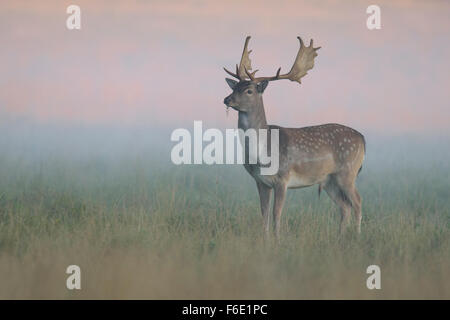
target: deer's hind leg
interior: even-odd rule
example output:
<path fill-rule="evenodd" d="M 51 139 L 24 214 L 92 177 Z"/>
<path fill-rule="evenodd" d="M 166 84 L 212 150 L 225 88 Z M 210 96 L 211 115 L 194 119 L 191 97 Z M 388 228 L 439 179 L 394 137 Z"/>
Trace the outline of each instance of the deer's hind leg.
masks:
<path fill-rule="evenodd" d="M 356 229 L 358 234 L 361 233 L 361 229 L 362 211 L 361 212 L 362 202 L 361 197 L 357 190 L 355 186 L 354 186 L 352 190 L 349 193 L 349 194 L 354 212 L 356 221 Z"/>
<path fill-rule="evenodd" d="M 353 175 L 347 174 L 341 174 L 336 177 L 336 182 L 347 198 L 350 204 L 353 209 L 356 221 L 356 228 L 358 233 L 362 232 L 361 231 L 361 227 L 362 213 L 361 211 L 362 203 L 361 197 L 356 188 L 355 183 L 356 175 L 358 174 Z"/>
<path fill-rule="evenodd" d="M 341 216 L 340 227 L 340 231 L 341 235 L 344 232 L 348 225 L 351 213 L 351 207 L 352 209 L 351 203 L 348 198 L 345 192 L 337 182 L 335 175 L 328 177 L 328 180 L 324 186 L 324 188 L 327 193 L 340 209 Z"/>

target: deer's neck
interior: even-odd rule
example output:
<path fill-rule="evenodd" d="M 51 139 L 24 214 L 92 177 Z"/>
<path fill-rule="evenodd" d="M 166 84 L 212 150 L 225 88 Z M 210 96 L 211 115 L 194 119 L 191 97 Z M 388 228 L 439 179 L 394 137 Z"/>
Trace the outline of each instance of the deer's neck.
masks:
<path fill-rule="evenodd" d="M 241 129 L 246 130 L 251 128 L 256 130 L 261 129 L 267 129 L 267 123 L 264 108 L 262 101 L 256 106 L 252 107 L 248 112 L 239 111 L 238 120 L 238 128 Z"/>

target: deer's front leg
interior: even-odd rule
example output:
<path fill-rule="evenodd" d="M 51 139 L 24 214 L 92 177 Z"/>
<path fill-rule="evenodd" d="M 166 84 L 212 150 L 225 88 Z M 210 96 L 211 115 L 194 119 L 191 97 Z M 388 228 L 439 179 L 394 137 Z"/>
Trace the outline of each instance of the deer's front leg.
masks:
<path fill-rule="evenodd" d="M 257 186 L 259 194 L 260 200 L 261 211 L 263 218 L 263 222 L 264 230 L 266 234 L 269 232 L 269 218 L 270 218 L 269 214 L 270 200 L 272 192 L 272 189 L 263 184 L 264 183 L 257 182 Z"/>
<path fill-rule="evenodd" d="M 277 238 L 278 240 L 280 237 L 280 223 L 282 210 L 285 202 L 287 186 L 285 185 L 276 185 L 274 188 L 275 191 L 274 196 L 274 205 L 273 209 L 274 225 L 274 231 Z"/>

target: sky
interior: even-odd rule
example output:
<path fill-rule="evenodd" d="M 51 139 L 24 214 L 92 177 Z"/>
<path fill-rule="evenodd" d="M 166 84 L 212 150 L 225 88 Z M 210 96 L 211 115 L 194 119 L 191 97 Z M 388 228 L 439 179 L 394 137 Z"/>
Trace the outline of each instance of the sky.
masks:
<path fill-rule="evenodd" d="M 260 76 L 273 74 L 279 66 L 285 73 L 290 69 L 298 49 L 297 36 L 301 36 L 307 44 L 312 37 L 315 45 L 322 47 L 314 65 L 300 85 L 286 80 L 271 82 L 263 95 L 269 124 L 296 127 L 332 122 L 346 124 L 360 130 L 388 133 L 441 134 L 450 135 L 450 41 L 450 2 L 446 1 L 147 1 L 78 0 L 64 1 L 32 1 L 15 0 L 0 2 L 0 116 L 4 122 L 26 121 L 44 124 L 68 124 L 160 127 L 164 128 L 193 127 L 193 120 L 203 120 L 205 127 L 233 128 L 237 126 L 237 116 L 232 110 L 227 117 L 223 100 L 230 92 L 225 80 L 224 66 L 232 70 L 239 61 L 245 37 L 251 35 L 250 45 L 252 64 Z M 66 8 L 73 3 L 81 7 L 81 30 L 67 30 L 66 25 Z M 366 7 L 375 3 L 381 7 L 381 30 L 368 30 Z"/>

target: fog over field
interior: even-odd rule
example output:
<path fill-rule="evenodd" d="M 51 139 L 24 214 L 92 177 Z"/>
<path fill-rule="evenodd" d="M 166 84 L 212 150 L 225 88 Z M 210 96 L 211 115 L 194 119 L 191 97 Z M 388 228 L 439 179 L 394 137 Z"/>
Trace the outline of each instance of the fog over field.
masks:
<path fill-rule="evenodd" d="M 449 137 L 417 134 L 391 135 L 368 132 L 366 160 L 357 182 L 363 201 L 362 235 L 358 236 L 351 227 L 345 238 L 338 235 L 338 211 L 326 194 L 317 198 L 317 187 L 289 191 L 282 222 L 282 238 L 280 243 L 263 239 L 258 195 L 254 182 L 241 165 L 172 165 L 169 152 L 175 143 L 170 141 L 171 130 L 142 127 L 70 126 L 31 123 L 26 121 L 3 122 L 0 129 L 0 286 L 0 298 L 286 298 L 450 298 L 448 267 L 450 263 L 450 201 L 448 196 L 450 168 Z M 65 290 L 65 268 L 70 264 L 80 265 L 83 276 L 83 290 L 76 292 Z M 371 291 L 366 288 L 366 267 L 372 264 L 380 265 L 382 272 L 382 291 Z"/>
<path fill-rule="evenodd" d="M 0 140 L 3 156 L 18 157 L 24 161 L 36 164 L 47 162 L 49 158 L 64 160 L 75 163 L 97 159 L 103 161 L 106 167 L 118 161 L 127 160 L 132 161 L 138 158 L 147 160 L 160 166 L 174 166 L 171 161 L 170 156 L 171 149 L 178 143 L 170 140 L 172 131 L 179 127 L 167 128 L 156 128 L 151 126 L 61 125 L 50 123 L 41 124 L 24 120 L 20 121 L 16 120 L 9 122 L 3 119 L 0 123 Z M 367 146 L 367 152 L 364 164 L 365 170 L 373 170 L 403 168 L 409 168 L 421 171 L 431 167 L 442 168 L 443 174 L 449 169 L 450 150 L 448 146 L 450 141 L 450 132 L 431 133 L 433 132 L 417 133 L 408 132 L 402 133 L 378 132 L 355 128 L 365 135 Z M 191 133 L 193 146 L 193 124 L 188 124 L 183 127 Z M 229 170 L 245 170 L 239 165 L 231 165 Z M 206 121 L 203 125 L 203 132 L 210 127 Z M 204 141 L 203 148 L 210 143 Z M 230 130 L 237 127 L 231 125 Z M 216 167 L 228 165 L 212 165 Z M 220 128 L 225 134 L 225 128 Z M 151 170 L 153 165 L 148 165 Z"/>

